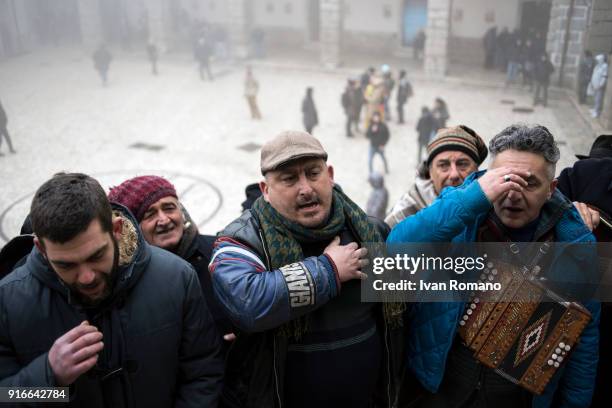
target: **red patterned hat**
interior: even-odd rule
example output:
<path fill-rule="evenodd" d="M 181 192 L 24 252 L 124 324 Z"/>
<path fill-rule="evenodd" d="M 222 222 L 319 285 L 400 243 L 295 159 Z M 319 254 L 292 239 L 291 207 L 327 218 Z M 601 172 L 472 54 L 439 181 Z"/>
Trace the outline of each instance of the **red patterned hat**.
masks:
<path fill-rule="evenodd" d="M 162 198 L 169 196 L 178 198 L 175 188 L 172 183 L 162 177 L 151 175 L 139 176 L 125 181 L 118 186 L 111 188 L 108 195 L 109 201 L 123 205 L 128 208 L 140 223 L 145 213 L 150 206 Z"/>

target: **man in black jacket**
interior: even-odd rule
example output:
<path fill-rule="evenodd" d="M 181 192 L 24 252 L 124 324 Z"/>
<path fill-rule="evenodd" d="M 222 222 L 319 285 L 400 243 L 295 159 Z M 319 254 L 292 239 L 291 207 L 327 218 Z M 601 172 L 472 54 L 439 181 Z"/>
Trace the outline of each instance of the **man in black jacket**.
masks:
<path fill-rule="evenodd" d="M 0 146 L 1 146 L 3 138 L 6 139 L 9 149 L 10 153 L 16 153 L 13 147 L 12 143 L 7 127 L 8 119 L 5 110 L 0 102 Z M 4 155 L 0 151 L 0 156 Z"/>
<path fill-rule="evenodd" d="M 228 340 L 233 338 L 231 325 L 214 296 L 208 268 L 215 238 L 214 236 L 200 234 L 197 227 L 186 210 L 179 201 L 175 186 L 169 181 L 161 177 L 153 175 L 145 175 L 126 180 L 118 186 L 111 189 L 108 196 L 111 202 L 120 204 L 128 208 L 136 218 L 146 241 L 150 244 L 167 250 L 177 255 L 191 264 L 196 270 L 205 299 L 210 310 L 218 330 Z"/>
<path fill-rule="evenodd" d="M 39 188 L 33 199 L 30 214 L 35 236 L 35 246 L 25 263 L 0 281 L 0 387 L 69 386 L 71 407 L 165 407 L 216 406 L 223 372 L 223 362 L 220 356 L 219 338 L 199 288 L 196 275 L 191 266 L 176 256 L 147 244 L 141 234 L 134 219 L 123 206 L 111 206 L 100 184 L 86 174 L 57 174 Z"/>
<path fill-rule="evenodd" d="M 573 201 L 585 223 L 589 226 L 600 243 L 607 242 L 598 246 L 602 271 L 612 271 L 612 255 L 609 250 L 612 239 L 612 135 L 600 135 L 594 142 L 588 155 L 575 155 L 579 160 L 574 165 L 563 170 L 559 175 L 557 188 L 566 196 Z M 612 352 L 609 345 L 612 340 L 612 303 L 603 298 L 600 321 L 600 356 L 595 391 L 593 398 L 592 407 L 596 408 L 609 406 L 608 394 L 609 380 L 612 375 Z M 609 280 L 609 276 L 605 276 L 604 280 Z"/>
<path fill-rule="evenodd" d="M 332 167 L 326 164 L 327 154 L 318 140 L 305 132 L 289 131 L 282 133 L 264 145 L 261 154 L 261 171 L 264 177 L 260 184 L 263 194 L 253 205 L 219 234 L 210 267 L 215 292 L 230 317 L 240 330 L 228 356 L 223 401 L 227 406 L 254 407 L 358 407 L 391 406 L 395 396 L 396 367 L 402 360 L 395 352 L 392 333 L 398 335 L 402 305 L 392 304 L 361 303 L 361 281 L 370 256 L 363 244 L 369 242 L 382 242 L 389 229 L 381 222 L 369 217 L 334 184 Z"/>
<path fill-rule="evenodd" d="M 384 149 L 389 140 L 390 136 L 389 130 L 387 126 L 383 121 L 379 112 L 375 111 L 372 116 L 372 118 L 365 137 L 370 140 L 370 145 L 368 155 L 368 164 L 369 174 L 372 174 L 373 170 L 373 159 L 375 154 L 379 154 L 383 162 L 386 174 L 389 173 L 388 163 L 384 154 Z"/>

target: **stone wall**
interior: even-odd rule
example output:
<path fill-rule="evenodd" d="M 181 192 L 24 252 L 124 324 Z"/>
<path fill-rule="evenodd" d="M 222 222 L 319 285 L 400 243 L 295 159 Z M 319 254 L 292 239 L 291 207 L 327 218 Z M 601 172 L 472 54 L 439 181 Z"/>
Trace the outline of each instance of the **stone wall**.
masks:
<path fill-rule="evenodd" d="M 438 77 L 446 75 L 448 70 L 448 41 L 450 34 L 450 0 L 428 0 L 428 25 L 426 31 L 425 56 L 425 73 L 430 76 Z"/>
<path fill-rule="evenodd" d="M 449 39 L 448 54 L 449 63 L 460 63 L 466 65 L 479 66 L 483 66 L 485 57 L 482 38 L 472 38 L 451 36 Z"/>
<path fill-rule="evenodd" d="M 593 4 L 591 22 L 589 29 L 589 34 L 586 47 L 596 53 L 612 53 L 612 1 L 608 0 L 592 0 Z"/>
<path fill-rule="evenodd" d="M 583 53 L 590 14 L 592 0 L 574 0 L 572 8 L 572 0 L 553 0 L 552 4 L 549 28 L 547 40 L 547 49 L 555 69 L 551 82 L 553 84 L 575 89 L 577 85 L 578 67 Z M 569 33 L 567 33 L 568 23 L 568 18 L 571 18 L 569 25 Z M 565 61 L 562 60 L 565 49 Z"/>
<path fill-rule="evenodd" d="M 237 58 L 246 58 L 248 54 L 249 34 L 251 29 L 250 18 L 251 14 L 250 5 L 250 0 L 227 0 L 228 2 L 229 19 L 228 28 L 230 42 L 232 45 L 233 56 Z"/>
<path fill-rule="evenodd" d="M 79 0 L 78 5 L 79 11 L 81 35 L 82 43 L 85 47 L 93 49 L 103 40 L 99 0 Z"/>
<path fill-rule="evenodd" d="M 320 56 L 321 62 L 325 67 L 332 68 L 338 67 L 340 63 L 341 37 L 342 33 L 342 20 L 341 16 L 342 6 L 342 0 L 320 0 Z"/>
<path fill-rule="evenodd" d="M 344 51 L 352 53 L 357 52 L 362 52 L 374 55 L 390 55 L 397 50 L 399 42 L 397 34 L 393 33 L 372 33 L 360 31 L 344 31 L 342 34 L 342 46 Z"/>

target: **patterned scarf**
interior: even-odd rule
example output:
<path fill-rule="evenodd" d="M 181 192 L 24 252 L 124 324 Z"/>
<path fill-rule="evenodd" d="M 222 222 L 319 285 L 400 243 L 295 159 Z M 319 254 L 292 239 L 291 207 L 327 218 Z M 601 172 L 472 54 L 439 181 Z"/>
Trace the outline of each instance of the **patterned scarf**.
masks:
<path fill-rule="evenodd" d="M 301 261 L 304 257 L 300 243 L 305 244 L 331 240 L 339 234 L 347 221 L 351 223 L 357 235 L 356 240 L 360 243 L 384 243 L 384 240 L 374 224 L 370 222 L 366 214 L 338 188 L 334 187 L 332 199 L 332 208 L 328 221 L 324 226 L 315 229 L 306 227 L 286 219 L 261 197 L 256 200 L 252 208 L 253 212 L 258 218 L 270 254 L 271 268 L 276 269 L 289 264 Z M 298 340 L 308 329 L 308 314 L 289 322 L 279 328 L 279 332 L 286 337 L 292 336 Z M 386 322 L 395 327 L 401 325 L 401 314 L 405 308 L 405 304 L 384 302 L 383 308 Z M 369 253 L 367 257 L 371 258 L 383 255 Z"/>

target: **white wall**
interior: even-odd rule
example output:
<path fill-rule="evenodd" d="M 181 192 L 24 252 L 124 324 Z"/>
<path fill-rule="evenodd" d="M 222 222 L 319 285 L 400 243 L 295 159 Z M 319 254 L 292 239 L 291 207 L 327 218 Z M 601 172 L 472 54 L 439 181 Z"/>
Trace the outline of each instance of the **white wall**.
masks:
<path fill-rule="evenodd" d="M 229 22 L 229 13 L 228 2 L 225 0 L 181 0 L 181 6 L 186 10 L 187 10 L 191 19 L 202 19 L 210 23 L 218 23 L 220 24 Z"/>
<path fill-rule="evenodd" d="M 345 14 L 343 24 L 344 29 L 348 31 L 353 31 L 377 33 L 401 33 L 400 29 L 401 13 L 401 0 L 344 0 Z M 389 17 L 385 17 L 385 9 L 389 11 Z"/>
<path fill-rule="evenodd" d="M 451 36 L 470 38 L 481 38 L 489 27 L 497 26 L 499 31 L 505 26 L 511 31 L 519 26 L 520 22 L 520 0 L 454 0 L 451 18 Z M 489 13 L 492 13 L 494 20 L 489 22 L 485 19 Z"/>
<path fill-rule="evenodd" d="M 292 28 L 300 30 L 306 28 L 308 16 L 307 11 L 307 0 L 248 0 L 252 2 L 254 24 L 264 27 Z"/>

